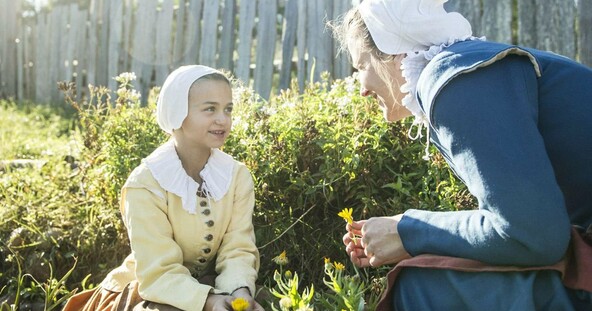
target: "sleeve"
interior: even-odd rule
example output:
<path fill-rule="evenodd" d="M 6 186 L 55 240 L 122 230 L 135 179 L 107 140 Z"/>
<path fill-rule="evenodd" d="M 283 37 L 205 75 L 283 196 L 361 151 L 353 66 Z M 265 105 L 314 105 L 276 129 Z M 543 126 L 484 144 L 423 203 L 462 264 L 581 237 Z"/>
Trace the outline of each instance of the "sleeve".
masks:
<path fill-rule="evenodd" d="M 478 209 L 468 211 L 438 212 L 407 210 L 398 226 L 405 249 L 413 256 L 428 253 L 473 259 L 492 264 L 505 265 L 547 265 L 557 262 L 564 255 L 569 241 L 570 225 L 562 193 L 556 181 L 553 168 L 545 148 L 545 142 L 538 127 L 538 91 L 536 78 L 531 63 L 523 57 L 510 56 L 493 64 L 454 78 L 443 88 L 435 100 L 432 115 L 433 133 L 444 156 L 478 201 Z"/>
<path fill-rule="evenodd" d="M 235 196 L 233 200 L 232 215 L 227 231 L 225 233 L 217 255 L 216 268 L 218 275 L 216 279 L 216 288 L 228 292 L 232 292 L 238 288 L 243 287 L 248 287 L 252 295 L 255 296 L 255 283 L 259 266 L 259 253 L 255 241 L 254 228 L 252 222 L 252 217 L 255 201 L 253 180 L 251 175 L 247 168 L 243 165 L 239 165 L 235 183 L 236 189 L 234 192 Z"/>
<path fill-rule="evenodd" d="M 183 252 L 173 238 L 172 229 L 165 212 L 167 210 L 165 199 L 144 188 L 125 187 L 122 192 L 122 211 L 127 228 L 133 254 L 136 261 L 136 276 L 139 282 L 139 293 L 143 299 L 154 302 L 168 304 L 184 310 L 202 310 L 208 295 L 212 288 L 197 281 L 183 264 Z"/>

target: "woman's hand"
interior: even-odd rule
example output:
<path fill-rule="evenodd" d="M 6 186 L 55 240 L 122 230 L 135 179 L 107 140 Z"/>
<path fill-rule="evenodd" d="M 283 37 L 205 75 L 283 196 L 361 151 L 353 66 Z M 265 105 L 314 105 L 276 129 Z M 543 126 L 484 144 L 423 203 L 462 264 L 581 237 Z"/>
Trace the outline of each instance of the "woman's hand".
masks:
<path fill-rule="evenodd" d="M 343 237 L 343 241 L 346 247 L 346 251 L 354 264 L 360 267 L 376 267 L 387 264 L 393 264 L 410 257 L 404 247 L 396 226 L 404 215 L 400 214 L 392 217 L 376 217 L 355 222 L 345 228 L 349 232 Z M 353 239 L 354 234 L 357 238 Z"/>
<path fill-rule="evenodd" d="M 233 299 L 238 298 L 242 298 L 246 300 L 249 304 L 249 308 L 246 310 L 253 311 L 264 311 L 263 307 L 257 303 L 253 297 L 251 296 L 250 291 L 246 288 L 240 288 L 236 290 L 232 293 L 232 295 Z"/>

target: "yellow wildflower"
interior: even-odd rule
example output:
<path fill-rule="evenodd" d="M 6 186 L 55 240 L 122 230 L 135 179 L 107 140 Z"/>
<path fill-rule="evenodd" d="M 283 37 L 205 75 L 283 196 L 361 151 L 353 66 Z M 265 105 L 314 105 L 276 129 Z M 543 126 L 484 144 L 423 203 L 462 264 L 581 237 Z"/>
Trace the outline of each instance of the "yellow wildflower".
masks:
<path fill-rule="evenodd" d="M 342 217 L 348 224 L 352 224 L 353 220 L 352 213 L 352 208 L 345 208 L 340 212 L 339 211 L 338 216 Z"/>
<path fill-rule="evenodd" d="M 331 260 L 329 259 L 331 258 L 325 257 L 324 258 L 324 262 L 325 264 L 330 263 Z"/>
<path fill-rule="evenodd" d="M 243 298 L 239 298 L 241 297 L 234 299 L 231 304 L 232 308 L 233 311 L 246 311 L 249 307 L 249 302 Z"/>
<path fill-rule="evenodd" d="M 345 268 L 344 264 L 343 264 L 339 262 L 334 262 L 335 269 L 339 271 L 343 271 Z"/>
<path fill-rule="evenodd" d="M 273 261 L 277 264 L 281 266 L 288 264 L 289 261 L 286 254 L 286 253 L 285 249 L 281 254 L 273 258 L 272 261 Z"/>

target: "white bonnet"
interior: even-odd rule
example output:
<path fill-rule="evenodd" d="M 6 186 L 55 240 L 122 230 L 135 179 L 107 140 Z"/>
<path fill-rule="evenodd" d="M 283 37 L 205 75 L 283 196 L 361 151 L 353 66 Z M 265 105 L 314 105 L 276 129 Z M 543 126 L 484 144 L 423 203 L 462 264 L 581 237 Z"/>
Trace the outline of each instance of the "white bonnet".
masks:
<path fill-rule="evenodd" d="M 188 113 L 188 108 L 189 90 L 193 83 L 200 78 L 206 75 L 214 73 L 221 73 L 217 70 L 206 66 L 198 65 L 182 66 L 170 73 L 164 82 L 158 97 L 157 104 L 156 118 L 159 125 L 165 132 L 172 134 L 173 130 L 180 128 Z"/>
<path fill-rule="evenodd" d="M 357 7 L 369 31 L 379 50 L 384 53 L 393 55 L 427 50 L 430 46 L 439 45 L 457 40 L 464 40 L 472 35 L 471 25 L 461 14 L 454 12 L 447 13 L 442 5 L 448 0 L 365 0 Z"/>

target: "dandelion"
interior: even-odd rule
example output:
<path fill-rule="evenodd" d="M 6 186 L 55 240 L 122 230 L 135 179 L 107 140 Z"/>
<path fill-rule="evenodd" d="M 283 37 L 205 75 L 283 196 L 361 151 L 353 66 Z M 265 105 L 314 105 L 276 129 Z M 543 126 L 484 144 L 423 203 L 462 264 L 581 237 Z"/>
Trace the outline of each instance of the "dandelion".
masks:
<path fill-rule="evenodd" d="M 343 271 L 345 268 L 344 264 L 343 264 L 339 262 L 334 262 L 334 266 L 336 270 L 341 271 Z"/>
<path fill-rule="evenodd" d="M 344 208 L 340 213 L 339 211 L 338 216 L 342 217 L 348 224 L 352 224 L 353 220 L 352 213 L 353 212 L 352 208 Z"/>
<path fill-rule="evenodd" d="M 289 261 L 286 254 L 286 253 L 285 249 L 281 254 L 273 258 L 272 261 L 281 266 L 287 265 Z"/>
<path fill-rule="evenodd" d="M 241 297 L 235 299 L 231 302 L 232 310 L 235 311 L 246 311 L 249 307 L 249 302 L 243 298 L 239 298 Z"/>

